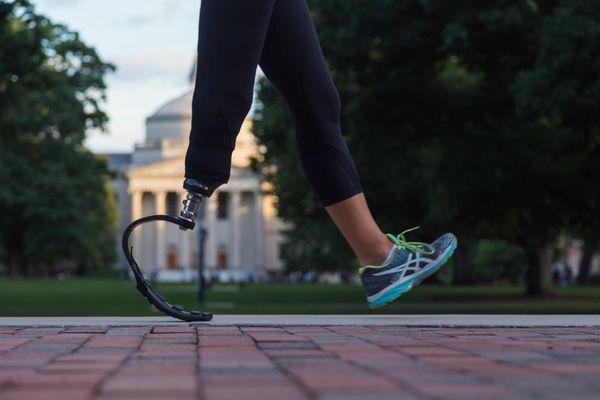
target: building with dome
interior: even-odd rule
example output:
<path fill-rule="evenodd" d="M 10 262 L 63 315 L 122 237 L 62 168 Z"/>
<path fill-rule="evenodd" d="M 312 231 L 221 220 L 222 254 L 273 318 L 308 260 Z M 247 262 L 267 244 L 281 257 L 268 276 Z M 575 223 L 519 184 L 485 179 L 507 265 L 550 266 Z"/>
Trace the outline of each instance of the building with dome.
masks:
<path fill-rule="evenodd" d="M 250 156 L 257 154 L 257 146 L 252 131 L 252 120 L 249 115 L 244 122 L 236 142 L 236 148 L 232 157 L 232 167 L 230 180 L 205 201 L 199 224 L 205 228 L 203 264 L 208 272 L 228 272 L 232 276 L 258 276 L 282 271 L 282 232 L 286 225 L 277 217 L 274 196 L 266 193 L 267 185 L 262 176 L 249 168 Z M 182 95 L 166 103 L 146 119 L 146 137 L 143 143 L 136 144 L 133 152 L 129 154 L 106 154 L 109 167 L 115 174 L 112 185 L 116 193 L 120 214 L 120 235 L 131 221 L 152 214 L 165 214 L 177 216 L 187 193 L 182 187 L 184 176 L 184 161 L 191 124 L 191 109 L 193 88 Z M 132 240 L 134 255 L 147 274 L 154 276 L 161 281 L 182 281 L 196 279 L 200 252 L 199 227 L 191 231 L 181 231 L 176 225 L 161 222 L 140 226 Z M 119 246 L 118 268 L 129 268 Z"/>

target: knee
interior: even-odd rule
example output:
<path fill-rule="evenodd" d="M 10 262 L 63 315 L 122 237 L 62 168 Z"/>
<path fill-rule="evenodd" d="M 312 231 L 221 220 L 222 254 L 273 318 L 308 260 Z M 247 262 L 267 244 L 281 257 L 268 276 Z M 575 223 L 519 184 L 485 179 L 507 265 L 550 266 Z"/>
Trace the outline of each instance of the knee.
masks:
<path fill-rule="evenodd" d="M 293 113 L 296 127 L 296 141 L 301 159 L 309 156 L 316 152 L 322 153 L 331 151 L 331 148 L 342 148 L 344 143 L 340 124 L 341 102 L 339 94 L 334 85 L 328 87 L 323 87 L 313 93 L 310 98 L 311 100 L 296 108 Z"/>
<path fill-rule="evenodd" d="M 328 142 L 338 143 L 341 139 L 341 127 L 340 123 L 341 105 L 341 100 L 338 91 L 332 83 L 331 85 L 323 85 L 311 91 L 308 96 L 291 107 L 294 117 L 298 142 L 301 151 L 313 145 L 317 142 L 321 143 Z"/>

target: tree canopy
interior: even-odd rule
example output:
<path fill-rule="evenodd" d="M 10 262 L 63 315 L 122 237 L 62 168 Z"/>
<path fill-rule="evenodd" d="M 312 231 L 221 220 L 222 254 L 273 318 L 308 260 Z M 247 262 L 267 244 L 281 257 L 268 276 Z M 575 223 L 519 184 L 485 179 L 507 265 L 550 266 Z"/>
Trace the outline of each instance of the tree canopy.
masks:
<path fill-rule="evenodd" d="M 598 200 L 598 117 L 600 54 L 598 6 L 581 0 L 543 2 L 497 0 L 485 2 L 434 0 L 327 0 L 310 2 L 324 52 L 343 101 L 343 132 L 354 157 L 370 207 L 385 232 L 398 232 L 409 226 L 422 225 L 421 240 L 449 229 L 459 236 L 459 248 L 468 249 L 475 239 L 502 239 L 523 247 L 529 256 L 529 292 L 546 294 L 550 289 L 548 251 L 559 234 L 585 224 L 600 214 Z M 275 185 L 281 216 L 294 224 L 289 236 L 296 254 L 287 261 L 292 268 L 315 268 L 320 263 L 336 268 L 351 265 L 353 258 L 341 236 L 329 232 L 334 228 L 312 197 L 298 167 L 291 122 L 286 113 L 284 104 L 265 79 L 258 90 L 261 103 L 255 132 L 266 149 L 262 163 Z"/>
<path fill-rule="evenodd" d="M 88 128 L 104 129 L 108 118 L 101 107 L 105 97 L 105 75 L 115 69 L 112 65 L 101 60 L 94 49 L 81 41 L 78 34 L 38 13 L 28 0 L 0 1 L 0 238 L 6 263 L 13 275 L 26 274 L 40 267 L 51 267 L 62 261 L 71 261 L 82 269 L 107 265 L 114 256 L 114 230 L 116 226 L 116 209 L 113 195 L 108 186 L 109 175 L 106 164 L 82 146 Z"/>

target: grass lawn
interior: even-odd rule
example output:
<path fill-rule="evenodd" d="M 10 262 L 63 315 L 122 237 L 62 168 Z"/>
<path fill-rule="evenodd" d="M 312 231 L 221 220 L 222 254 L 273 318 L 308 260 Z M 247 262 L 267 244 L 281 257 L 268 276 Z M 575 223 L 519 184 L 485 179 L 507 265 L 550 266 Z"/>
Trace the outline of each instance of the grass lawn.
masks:
<path fill-rule="evenodd" d="M 522 296 L 523 288 L 514 286 L 447 287 L 443 286 L 422 285 L 385 307 L 373 311 L 368 309 L 360 287 L 353 285 L 336 285 L 260 283 L 247 285 L 243 290 L 234 285 L 218 285 L 207 293 L 205 305 L 198 305 L 194 284 L 163 284 L 158 288 L 172 303 L 181 305 L 190 310 L 205 310 L 223 314 L 323 314 L 388 313 L 396 314 L 491 313 L 501 314 L 516 313 L 600 313 L 600 287 L 586 287 L 560 288 L 554 297 L 543 299 L 533 299 Z M 50 280 L 0 280 L 0 316 L 47 316 L 158 315 L 134 288 L 131 282 L 113 279 L 90 279 Z"/>

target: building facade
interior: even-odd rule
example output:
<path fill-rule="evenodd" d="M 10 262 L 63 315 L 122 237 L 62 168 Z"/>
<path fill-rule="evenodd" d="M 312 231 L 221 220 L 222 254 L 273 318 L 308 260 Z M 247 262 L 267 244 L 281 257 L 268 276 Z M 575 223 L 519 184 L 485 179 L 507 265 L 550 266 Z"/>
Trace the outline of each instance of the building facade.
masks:
<path fill-rule="evenodd" d="M 275 196 L 268 194 L 268 185 L 260 174 L 250 169 L 250 158 L 258 153 L 256 141 L 252 131 L 252 119 L 247 117 L 237 138 L 235 150 L 232 157 L 231 177 L 228 183 L 217 189 L 210 199 L 205 200 L 197 227 L 192 231 L 181 231 L 178 226 L 162 222 L 147 224 L 137 228 L 132 241 L 135 257 L 146 273 L 161 281 L 191 280 L 196 278 L 200 254 L 200 231 L 203 227 L 205 231 L 203 265 L 207 271 L 217 273 L 229 272 L 232 276 L 258 277 L 281 271 L 282 267 L 281 253 L 282 231 L 287 227 L 278 217 L 274 206 Z M 115 174 L 112 184 L 116 194 L 121 218 L 119 236 L 131 221 L 151 214 L 166 214 L 174 216 L 178 214 L 187 193 L 182 186 L 184 175 L 184 160 L 191 124 L 192 89 L 181 96 L 167 103 L 146 119 L 146 136 L 144 142 L 136 145 L 132 154 L 106 154 L 109 166 Z M 128 268 L 127 263 L 119 247 L 118 268 Z"/>

